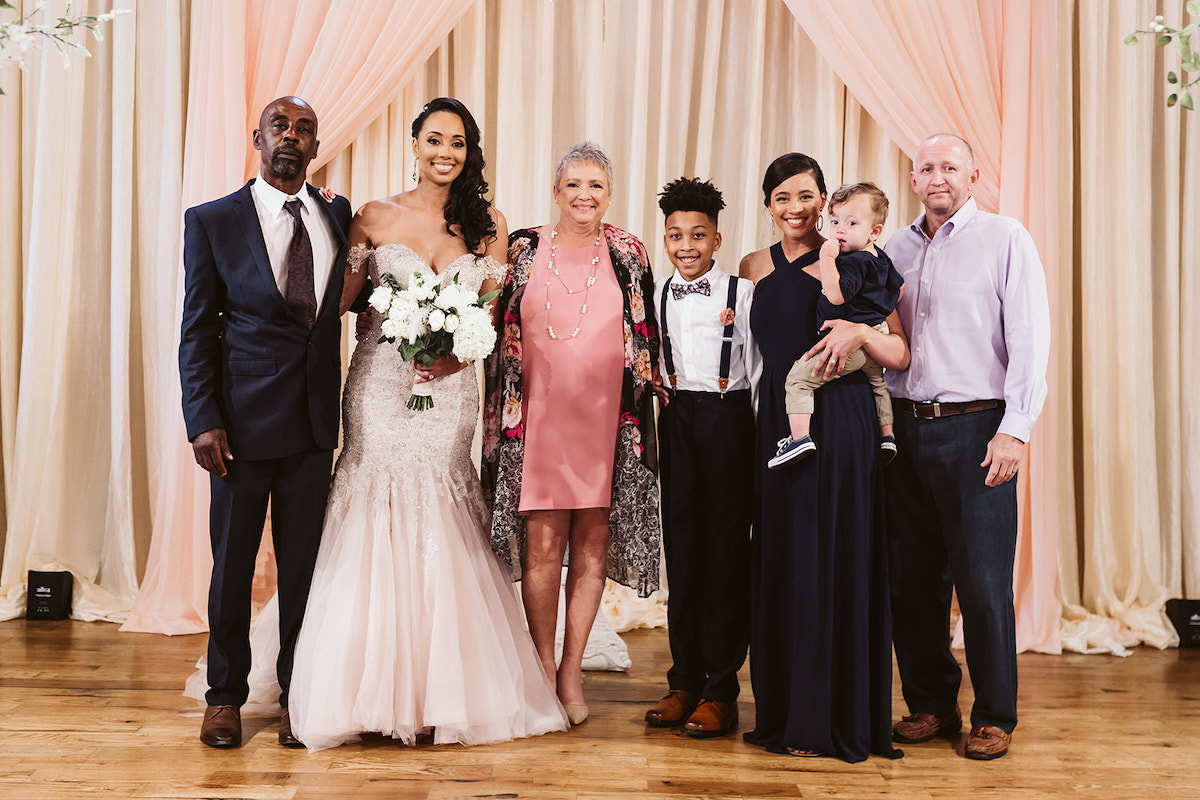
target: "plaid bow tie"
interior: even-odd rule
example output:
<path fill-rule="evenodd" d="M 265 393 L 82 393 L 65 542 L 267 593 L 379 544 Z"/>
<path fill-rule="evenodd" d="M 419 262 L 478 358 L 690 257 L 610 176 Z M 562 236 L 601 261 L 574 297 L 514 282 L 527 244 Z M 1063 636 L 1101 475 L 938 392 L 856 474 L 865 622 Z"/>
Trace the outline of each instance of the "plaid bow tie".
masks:
<path fill-rule="evenodd" d="M 705 277 L 694 283 L 686 284 L 671 283 L 671 290 L 673 299 L 677 300 L 689 294 L 694 293 L 710 296 L 711 292 L 710 284 Z"/>

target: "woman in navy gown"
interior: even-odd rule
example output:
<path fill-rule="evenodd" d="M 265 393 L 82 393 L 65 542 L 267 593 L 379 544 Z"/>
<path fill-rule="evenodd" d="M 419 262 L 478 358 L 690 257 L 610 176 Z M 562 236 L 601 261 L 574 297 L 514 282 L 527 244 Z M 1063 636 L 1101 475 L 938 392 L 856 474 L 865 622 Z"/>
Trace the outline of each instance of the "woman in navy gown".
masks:
<path fill-rule="evenodd" d="M 821 291 L 817 262 L 826 189 L 821 169 L 812 158 L 793 152 L 773 161 L 763 181 L 764 202 L 782 235 L 782 242 L 744 257 L 739 272 L 756 283 L 750 323 L 764 358 L 757 421 L 756 494 L 752 556 L 751 678 L 756 707 L 756 726 L 744 739 L 774 752 L 803 756 L 829 755 L 854 763 L 872 753 L 893 758 L 902 754 L 891 743 L 891 630 L 877 417 L 869 384 L 860 371 L 841 377 L 816 391 L 811 435 L 822 444 L 814 456 L 777 471 L 764 468 L 778 441 L 789 434 L 783 385 L 791 365 L 811 348 L 814 354 L 825 353 L 835 371 L 845 356 L 819 341 L 816 303 Z M 907 368 L 908 346 L 895 313 L 887 320 L 893 333 L 872 336 L 862 344 L 886 368 Z"/>

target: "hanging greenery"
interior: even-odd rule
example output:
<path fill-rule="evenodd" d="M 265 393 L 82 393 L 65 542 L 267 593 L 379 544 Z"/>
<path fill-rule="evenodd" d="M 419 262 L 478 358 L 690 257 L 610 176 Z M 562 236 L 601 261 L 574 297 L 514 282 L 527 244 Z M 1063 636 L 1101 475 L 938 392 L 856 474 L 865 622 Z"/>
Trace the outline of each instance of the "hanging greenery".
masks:
<path fill-rule="evenodd" d="M 1137 30 L 1127 35 L 1124 40 L 1125 45 L 1135 46 L 1142 35 L 1155 37 L 1155 46 L 1162 47 L 1175 42 L 1180 62 L 1178 72 L 1171 70 L 1167 72 L 1167 82 L 1170 93 L 1167 98 L 1168 107 L 1177 105 L 1189 111 L 1194 110 L 1194 101 L 1190 88 L 1200 80 L 1200 53 L 1191 49 L 1190 37 L 1200 27 L 1200 23 L 1195 22 L 1183 27 L 1175 28 L 1165 24 L 1163 15 L 1158 15 L 1147 30 Z M 1193 19 L 1200 18 L 1200 5 L 1194 0 L 1189 0 L 1186 5 L 1187 12 Z"/>

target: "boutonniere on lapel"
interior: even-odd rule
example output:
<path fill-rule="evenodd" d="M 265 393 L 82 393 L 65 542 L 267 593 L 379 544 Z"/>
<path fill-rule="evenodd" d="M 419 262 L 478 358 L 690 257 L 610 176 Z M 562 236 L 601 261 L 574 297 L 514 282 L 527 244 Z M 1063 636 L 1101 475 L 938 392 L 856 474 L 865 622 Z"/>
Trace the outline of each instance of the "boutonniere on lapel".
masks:
<path fill-rule="evenodd" d="M 332 203 L 336 196 L 332 189 L 328 187 L 323 187 L 319 189 L 319 195 L 324 199 L 326 203 Z"/>

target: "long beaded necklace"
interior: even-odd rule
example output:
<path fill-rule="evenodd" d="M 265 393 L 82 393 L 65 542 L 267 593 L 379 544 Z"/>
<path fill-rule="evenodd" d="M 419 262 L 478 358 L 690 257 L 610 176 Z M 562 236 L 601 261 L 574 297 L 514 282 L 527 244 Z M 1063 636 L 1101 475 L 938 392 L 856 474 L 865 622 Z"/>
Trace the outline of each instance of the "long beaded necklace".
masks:
<path fill-rule="evenodd" d="M 587 279 L 584 287 L 579 289 L 572 289 L 566 285 L 556 265 L 556 239 L 558 235 L 556 224 L 551 233 L 551 248 L 548 263 L 548 274 L 545 282 L 546 290 L 545 308 L 547 312 L 547 330 L 549 337 L 554 340 L 575 338 L 579 335 L 582 318 L 588 311 L 588 298 L 591 288 L 595 283 L 595 278 L 600 257 L 600 245 L 603 235 L 602 225 L 598 232 L 594 243 L 593 254 L 591 261 L 591 273 Z M 568 295 L 582 293 L 583 297 L 575 328 L 568 337 L 558 337 L 550 320 L 551 305 L 550 298 L 551 275 L 558 278 L 559 282 Z"/>

